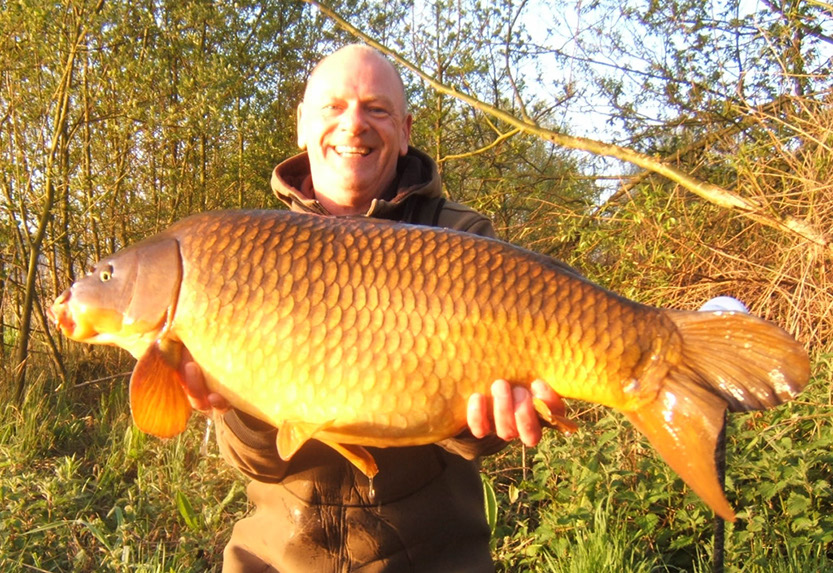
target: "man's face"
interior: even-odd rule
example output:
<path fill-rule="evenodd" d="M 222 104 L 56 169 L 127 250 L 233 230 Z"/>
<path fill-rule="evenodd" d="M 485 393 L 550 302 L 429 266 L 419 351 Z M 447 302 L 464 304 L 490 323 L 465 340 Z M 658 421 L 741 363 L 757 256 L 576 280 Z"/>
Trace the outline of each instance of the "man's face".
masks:
<path fill-rule="evenodd" d="M 313 182 L 317 197 L 323 195 L 336 204 L 365 209 L 373 198 L 378 198 L 395 178 L 398 157 L 407 153 L 412 118 L 405 111 L 404 93 L 393 68 L 379 56 L 367 51 L 346 49 L 334 54 L 322 62 L 309 81 L 303 102 L 298 109 L 298 144 L 308 150 Z"/>

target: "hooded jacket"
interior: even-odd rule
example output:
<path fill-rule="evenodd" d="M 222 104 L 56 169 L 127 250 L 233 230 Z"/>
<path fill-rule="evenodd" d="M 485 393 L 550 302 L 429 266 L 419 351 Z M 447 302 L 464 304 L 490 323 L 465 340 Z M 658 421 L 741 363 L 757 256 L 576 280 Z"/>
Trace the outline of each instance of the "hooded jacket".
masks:
<path fill-rule="evenodd" d="M 368 448 L 378 463 L 379 474 L 371 481 L 334 450 L 311 439 L 288 461 L 281 460 L 276 449 L 277 429 L 234 409 L 216 420 L 218 443 L 225 458 L 252 479 L 247 491 L 255 512 L 237 523 L 224 553 L 224 572 L 258 571 L 301 572 L 494 572 L 489 549 L 490 530 L 486 522 L 477 457 L 498 451 L 506 444 L 497 438 L 478 440 L 466 433 L 436 445 L 384 449 Z M 374 200 L 364 216 L 450 228 L 493 237 L 495 232 L 488 219 L 466 207 L 444 199 L 436 164 L 425 154 L 413 148 L 399 160 L 396 180 L 383 196 Z M 307 155 L 303 152 L 277 165 L 272 176 L 272 189 L 293 211 L 328 214 L 315 198 Z"/>

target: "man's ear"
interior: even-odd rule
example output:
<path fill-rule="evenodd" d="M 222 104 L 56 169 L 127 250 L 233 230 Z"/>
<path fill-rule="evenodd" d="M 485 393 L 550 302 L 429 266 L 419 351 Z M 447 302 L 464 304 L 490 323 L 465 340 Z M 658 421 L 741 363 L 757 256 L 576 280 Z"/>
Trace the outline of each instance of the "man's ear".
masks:
<path fill-rule="evenodd" d="M 307 144 L 305 138 L 302 116 L 303 114 L 303 101 L 298 106 L 296 112 L 297 141 L 298 145 L 301 150 L 305 150 L 307 148 Z"/>
<path fill-rule="evenodd" d="M 412 114 L 408 113 L 405 117 L 403 121 L 402 128 L 402 135 L 400 145 L 400 156 L 405 156 L 407 153 L 410 140 L 411 131 L 413 120 Z"/>

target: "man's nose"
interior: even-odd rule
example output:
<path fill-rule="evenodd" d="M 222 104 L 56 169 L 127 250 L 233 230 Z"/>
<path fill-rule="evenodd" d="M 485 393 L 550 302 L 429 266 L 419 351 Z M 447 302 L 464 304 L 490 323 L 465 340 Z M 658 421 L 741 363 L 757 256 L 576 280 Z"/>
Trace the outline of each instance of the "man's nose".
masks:
<path fill-rule="evenodd" d="M 351 133 L 358 133 L 364 130 L 367 124 L 365 113 L 360 105 L 350 104 L 345 109 L 340 118 L 340 128 Z"/>

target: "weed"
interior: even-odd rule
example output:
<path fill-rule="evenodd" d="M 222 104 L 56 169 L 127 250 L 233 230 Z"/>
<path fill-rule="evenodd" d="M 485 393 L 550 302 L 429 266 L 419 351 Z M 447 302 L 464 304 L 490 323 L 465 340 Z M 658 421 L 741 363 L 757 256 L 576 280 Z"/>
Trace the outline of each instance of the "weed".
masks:
<path fill-rule="evenodd" d="M 183 436 L 165 441 L 148 438 L 134 429 L 128 415 L 125 384 L 114 384 L 87 396 L 96 398 L 87 402 L 75 400 L 79 395 L 71 390 L 47 393 L 36 387 L 20 411 L 7 406 L 0 419 L 0 569 L 4 571 L 219 571 L 222 548 L 233 523 L 247 511 L 241 480 L 214 452 L 206 456 L 199 455 L 202 438 L 202 425 L 194 422 Z"/>

